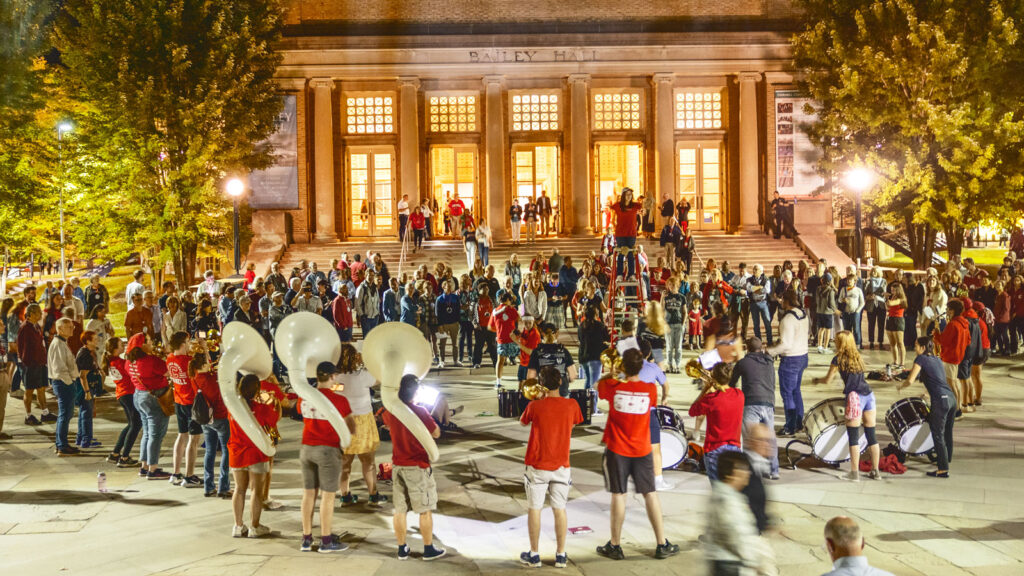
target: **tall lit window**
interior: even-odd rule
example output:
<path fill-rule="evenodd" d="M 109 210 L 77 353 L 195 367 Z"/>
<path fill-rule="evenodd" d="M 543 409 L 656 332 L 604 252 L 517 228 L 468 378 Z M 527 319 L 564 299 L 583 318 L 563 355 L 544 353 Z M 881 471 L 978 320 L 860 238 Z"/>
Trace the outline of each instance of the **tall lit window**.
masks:
<path fill-rule="evenodd" d="M 368 96 L 350 96 L 345 98 L 346 108 L 346 122 L 348 134 L 389 134 L 394 132 L 394 107 L 393 96 L 387 95 Z"/>
<path fill-rule="evenodd" d="M 511 131 L 550 131 L 559 129 L 559 95 L 552 93 L 525 93 L 511 95 Z"/>
<path fill-rule="evenodd" d="M 437 133 L 456 132 L 476 132 L 478 128 L 478 111 L 476 95 L 439 95 L 429 97 L 428 102 L 429 131 Z"/>
<path fill-rule="evenodd" d="M 676 93 L 676 129 L 722 129 L 722 96 L 720 91 L 682 91 Z"/>
<path fill-rule="evenodd" d="M 595 130 L 641 130 L 641 95 L 639 91 L 623 92 L 618 92 L 593 93 L 593 117 Z"/>

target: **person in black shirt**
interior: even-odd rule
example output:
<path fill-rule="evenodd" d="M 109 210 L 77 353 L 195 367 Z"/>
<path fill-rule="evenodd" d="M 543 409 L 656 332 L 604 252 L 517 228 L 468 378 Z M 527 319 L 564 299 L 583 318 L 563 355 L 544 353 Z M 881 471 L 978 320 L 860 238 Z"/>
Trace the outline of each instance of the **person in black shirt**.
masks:
<path fill-rule="evenodd" d="M 509 211 L 511 226 L 513 246 L 519 246 L 521 243 L 521 232 L 523 209 L 519 204 L 518 199 L 514 199 Z"/>
<path fill-rule="evenodd" d="M 79 372 L 79 378 L 74 387 L 75 403 L 79 407 L 78 428 L 76 440 L 76 444 L 79 448 L 86 449 L 97 447 L 102 444 L 94 440 L 93 433 L 94 395 L 102 389 L 102 379 L 96 359 L 96 334 L 90 330 L 82 333 L 81 339 L 82 345 L 76 356 L 76 366 Z"/>
<path fill-rule="evenodd" d="M 957 407 L 954 394 L 946 379 L 942 360 L 935 355 L 933 340 L 929 337 L 920 337 L 915 344 L 916 358 L 909 376 L 904 383 L 898 386 L 898 391 L 910 386 L 920 378 L 930 397 L 929 421 L 937 463 L 937 469 L 926 474 L 931 477 L 948 478 L 949 465 L 953 452 L 953 429 Z"/>
<path fill-rule="evenodd" d="M 563 398 L 568 396 L 570 383 L 577 378 L 577 370 L 571 355 L 565 347 L 557 342 L 557 330 L 555 325 L 545 321 L 539 325 L 542 337 L 542 343 L 537 346 L 531 354 L 527 370 L 527 379 L 536 378 L 542 369 L 548 366 L 556 368 L 561 375 L 563 381 L 558 391 Z"/>
<path fill-rule="evenodd" d="M 596 306 L 587 306 L 584 310 L 578 331 L 579 341 L 579 361 L 583 369 L 586 381 L 585 388 L 590 389 L 596 386 L 602 372 L 601 355 L 607 348 L 611 340 L 608 328 L 601 320 L 600 308 Z"/>
<path fill-rule="evenodd" d="M 527 231 L 527 243 L 534 243 L 536 239 L 538 214 L 538 206 L 532 198 L 528 198 L 523 210 L 523 219 L 526 225 Z"/>

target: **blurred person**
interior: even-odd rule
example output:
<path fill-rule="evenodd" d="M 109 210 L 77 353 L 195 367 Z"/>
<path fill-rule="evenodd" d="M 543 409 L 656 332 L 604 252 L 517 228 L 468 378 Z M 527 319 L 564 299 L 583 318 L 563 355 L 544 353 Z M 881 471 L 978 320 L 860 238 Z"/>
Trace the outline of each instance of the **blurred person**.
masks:
<path fill-rule="evenodd" d="M 752 473 L 744 455 L 738 451 L 723 454 L 718 463 L 720 472 L 719 479 L 713 480 L 711 498 L 708 506 L 704 545 L 711 576 L 731 576 L 776 574 L 770 548 L 758 535 L 756 521 L 742 492 L 749 482 Z"/>
<path fill-rule="evenodd" d="M 773 451 L 770 455 L 770 467 L 766 474 L 773 479 L 779 479 L 779 465 L 777 451 L 777 442 L 774 429 L 775 413 L 775 396 L 776 382 L 774 368 L 774 361 L 771 355 L 764 351 L 762 343 L 759 338 L 753 337 L 746 340 L 746 355 L 735 364 L 730 379 L 729 386 L 735 387 L 739 384 L 744 396 L 743 421 L 745 427 L 749 428 L 755 425 L 764 425 L 770 428 L 770 443 Z"/>

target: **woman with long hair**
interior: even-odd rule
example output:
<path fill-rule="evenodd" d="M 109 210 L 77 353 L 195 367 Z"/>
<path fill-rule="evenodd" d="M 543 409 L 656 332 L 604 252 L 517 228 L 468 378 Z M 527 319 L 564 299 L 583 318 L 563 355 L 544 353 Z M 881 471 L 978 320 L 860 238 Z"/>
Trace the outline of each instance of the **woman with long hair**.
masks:
<path fill-rule="evenodd" d="M 585 388 L 589 390 L 595 387 L 600 378 L 602 370 L 601 355 L 607 348 L 611 340 L 609 330 L 602 320 L 599 307 L 581 307 L 581 320 L 578 330 L 579 347 L 578 358 L 583 370 L 585 381 Z"/>
<path fill-rule="evenodd" d="M 994 328 L 994 341 L 995 355 L 1002 356 L 1008 356 L 1010 352 L 1009 329 L 1011 314 L 1011 299 L 1010 294 L 1005 290 L 1006 286 L 1005 282 L 1001 280 L 996 280 L 995 285 L 996 295 L 994 305 L 993 313 L 995 321 Z"/>
<path fill-rule="evenodd" d="M 106 341 L 100 367 L 103 374 L 113 380 L 115 384 L 115 396 L 125 415 L 127 423 L 122 429 L 115 445 L 107 458 L 108 462 L 116 463 L 119 468 L 130 468 L 139 466 L 139 461 L 132 459 L 130 455 L 142 427 L 141 415 L 135 405 L 134 398 L 135 389 L 127 370 L 126 360 L 121 356 L 125 351 L 125 344 L 120 338 L 112 337 Z"/>
<path fill-rule="evenodd" d="M 631 249 L 636 246 L 637 232 L 637 218 L 642 209 L 641 205 L 633 201 L 633 192 L 632 188 L 624 187 L 622 191 L 618 202 L 610 207 L 614 216 L 615 244 L 618 249 Z M 619 275 L 623 275 L 624 260 L 629 262 L 625 265 L 628 271 L 627 277 L 636 277 L 636 259 L 632 253 L 627 259 L 621 252 L 617 256 L 616 266 Z"/>
<path fill-rule="evenodd" d="M 228 456 L 236 487 L 231 495 L 234 520 L 232 536 L 236 538 L 249 537 L 262 537 L 270 534 L 270 528 L 259 523 L 263 507 L 261 499 L 269 471 L 269 458 L 249 438 L 245 432 L 229 414 L 229 437 L 227 443 Z M 253 413 L 258 425 L 265 427 L 272 422 L 268 419 L 269 411 L 257 409 L 256 397 L 260 392 L 260 380 L 255 374 L 242 376 L 237 386 L 237 392 Z M 245 525 L 243 518 L 246 498 L 251 483 L 252 493 L 250 505 L 251 527 Z"/>
<path fill-rule="evenodd" d="M 110 338 L 114 337 L 115 332 L 111 322 L 107 317 L 107 307 L 102 304 L 98 304 L 90 310 L 88 322 L 86 323 L 85 330 L 95 332 L 97 340 L 97 350 L 106 350 L 107 343 Z"/>
<path fill-rule="evenodd" d="M 142 466 L 139 475 L 152 480 L 167 480 L 171 475 L 158 467 L 161 445 L 167 431 L 168 419 L 160 405 L 160 398 L 167 394 L 172 394 L 168 385 L 167 366 L 164 360 L 155 355 L 152 340 L 144 332 L 132 336 L 127 345 L 127 371 L 134 387 L 134 406 L 141 416 L 142 422 L 142 431 L 140 459 Z"/>
<path fill-rule="evenodd" d="M 940 281 L 936 276 L 930 275 L 925 282 L 925 306 L 921 318 L 919 334 L 930 336 L 936 330 L 940 332 L 945 328 L 946 320 L 945 316 L 949 298 Z"/>
<path fill-rule="evenodd" d="M 505 276 L 512 279 L 514 289 L 517 293 L 523 281 L 521 267 L 516 253 L 512 253 L 505 264 L 504 271 Z"/>
<path fill-rule="evenodd" d="M 817 350 L 819 354 L 823 354 L 830 344 L 836 307 L 836 291 L 832 276 L 826 271 L 821 277 L 817 291 L 815 295 L 817 336 Z"/>
<path fill-rule="evenodd" d="M 853 334 L 847 329 L 836 334 L 836 352 L 826 376 L 815 380 L 815 384 L 828 384 L 838 371 L 844 383 L 843 393 L 846 398 L 845 422 L 849 441 L 850 469 L 847 479 L 859 482 L 860 456 L 860 433 L 862 426 L 864 435 L 867 439 L 867 449 L 871 462 L 870 479 L 881 479 L 879 467 L 880 451 L 875 433 L 876 415 L 876 403 L 874 394 L 865 377 L 865 367 Z"/>
<path fill-rule="evenodd" d="M 44 316 L 43 333 L 47 347 L 50 341 L 56 336 L 55 324 L 57 320 L 61 318 L 63 314 L 64 297 L 58 292 L 54 292 L 49 299 L 49 303 L 44 312 Z"/>
<path fill-rule="evenodd" d="M 638 332 L 640 338 L 649 342 L 651 347 L 651 353 L 655 363 L 664 369 L 666 365 L 665 351 L 666 343 L 666 336 L 669 330 L 665 315 L 664 307 L 661 302 L 654 300 L 646 301 L 643 321 Z"/>
<path fill-rule="evenodd" d="M 358 503 L 358 497 L 350 492 L 350 479 L 354 461 L 358 456 L 361 466 L 362 475 L 367 487 L 371 504 L 380 504 L 387 501 L 387 497 L 379 493 L 376 482 L 375 452 L 381 442 L 372 407 L 372 395 L 371 388 L 377 385 L 375 378 L 364 368 L 359 352 L 351 345 L 346 343 L 342 345 L 338 368 L 339 372 L 334 379 L 342 388 L 338 391 L 348 400 L 351 410 L 350 418 L 353 422 L 355 429 L 349 446 L 343 450 L 339 492 L 342 505 L 348 505 Z"/>
<path fill-rule="evenodd" d="M 908 302 L 902 284 L 894 283 L 886 300 L 887 312 L 887 318 L 885 324 L 887 339 L 890 345 L 893 364 L 895 368 L 902 371 L 904 365 L 906 351 L 904 341 L 905 322 L 904 315 Z"/>

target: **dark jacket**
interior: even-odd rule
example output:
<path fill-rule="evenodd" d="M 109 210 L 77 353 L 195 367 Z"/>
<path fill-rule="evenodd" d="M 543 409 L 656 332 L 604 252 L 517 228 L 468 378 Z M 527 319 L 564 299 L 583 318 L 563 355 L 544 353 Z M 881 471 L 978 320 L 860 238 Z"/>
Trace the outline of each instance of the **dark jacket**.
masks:
<path fill-rule="evenodd" d="M 729 385 L 735 388 L 737 383 L 741 384 L 746 406 L 761 405 L 774 407 L 775 391 L 776 384 L 773 358 L 767 352 L 756 352 L 747 355 L 735 364 Z"/>

